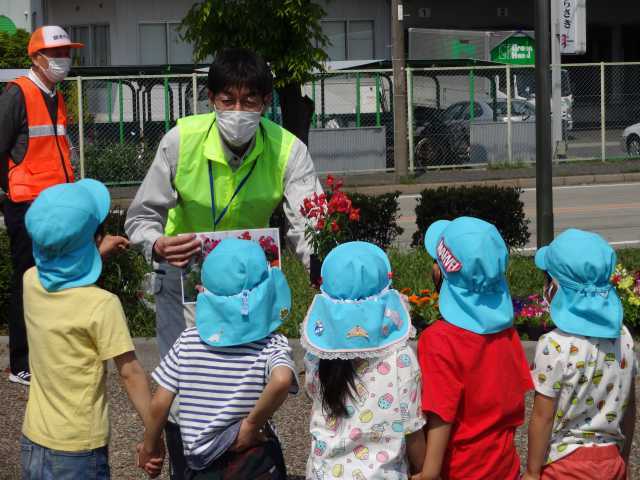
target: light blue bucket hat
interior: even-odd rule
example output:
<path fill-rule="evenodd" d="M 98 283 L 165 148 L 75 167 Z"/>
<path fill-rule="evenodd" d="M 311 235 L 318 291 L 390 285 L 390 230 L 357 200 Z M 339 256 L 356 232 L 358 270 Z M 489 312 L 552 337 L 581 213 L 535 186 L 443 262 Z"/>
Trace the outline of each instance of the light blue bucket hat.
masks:
<path fill-rule="evenodd" d="M 545 271 L 556 281 L 559 287 L 550 304 L 551 317 L 554 323 L 562 330 L 571 334 L 601 338 L 618 338 L 622 327 L 623 307 L 614 287 L 610 280 L 616 266 L 616 253 L 602 237 L 594 233 L 575 229 L 568 229 L 561 234 L 549 245 L 538 250 L 535 257 L 536 266 Z"/>
<path fill-rule="evenodd" d="M 346 359 L 379 356 L 402 347 L 412 331 L 410 316 L 406 301 L 397 291 L 391 288 L 391 266 L 385 253 L 378 247 L 368 242 L 348 242 L 333 249 L 324 260 L 321 270 L 322 280 L 321 293 L 316 295 L 308 311 L 302 326 L 301 342 L 304 348 L 320 358 L 339 358 Z"/>
<path fill-rule="evenodd" d="M 514 316 L 512 301 L 505 277 L 509 256 L 505 243 L 495 226 L 483 220 L 472 217 L 459 217 L 452 221 L 442 220 L 433 223 L 428 229 L 425 235 L 425 247 L 430 256 L 436 260 L 443 273 L 443 281 L 440 293 L 439 306 L 441 314 L 447 322 L 469 331 L 480 334 L 490 334 L 499 332 L 512 326 Z"/>
<path fill-rule="evenodd" d="M 219 347 L 240 345 L 256 341 L 264 338 L 277 329 L 288 316 L 291 308 L 291 292 L 285 277 L 280 269 L 270 268 L 262 248 L 255 242 L 231 238 L 226 238 L 220 242 L 204 261 L 201 273 L 201 280 L 205 290 L 198 294 L 196 303 L 195 324 L 201 339 L 209 345 Z"/>
<path fill-rule="evenodd" d="M 108 215 L 110 207 L 110 194 L 105 185 L 93 179 L 84 179 L 77 182 L 56 185 L 43 190 L 28 209 L 25 219 L 26 228 L 32 240 L 32 250 L 40 281 L 46 290 L 52 292 L 90 285 L 96 282 L 102 272 L 102 261 L 95 240 L 95 235 L 98 228 Z"/>

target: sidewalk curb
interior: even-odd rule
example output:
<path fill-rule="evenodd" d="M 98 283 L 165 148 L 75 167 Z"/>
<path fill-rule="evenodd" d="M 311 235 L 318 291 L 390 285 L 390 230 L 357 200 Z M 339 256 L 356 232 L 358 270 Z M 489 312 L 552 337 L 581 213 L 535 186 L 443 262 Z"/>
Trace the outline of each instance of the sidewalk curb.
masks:
<path fill-rule="evenodd" d="M 149 372 L 153 370 L 159 363 L 159 355 L 155 338 L 150 338 L 136 337 L 133 339 L 137 356 L 144 368 Z M 292 355 L 299 373 L 304 370 L 303 357 L 304 359 L 304 352 L 300 344 L 300 339 L 289 339 L 289 344 L 292 349 Z M 8 336 L 0 336 L 0 361 L 4 363 L 8 363 Z M 533 361 L 537 342 L 533 341 L 522 341 L 523 346 L 529 363 Z M 410 344 L 415 350 L 416 346 L 416 341 L 411 341 Z M 113 362 L 109 362 L 110 368 L 113 368 Z"/>
<path fill-rule="evenodd" d="M 462 181 L 383 185 L 361 186 L 345 186 L 345 190 L 351 192 L 375 195 L 398 191 L 403 195 L 412 195 L 421 193 L 424 189 L 435 189 L 446 186 L 452 187 L 457 186 L 510 186 L 522 188 L 536 188 L 536 179 L 532 177 L 509 179 L 493 179 Z M 640 182 L 640 172 L 627 173 L 602 174 L 567 176 L 559 176 L 553 177 L 553 186 L 574 186 L 604 184 L 629 183 Z"/>

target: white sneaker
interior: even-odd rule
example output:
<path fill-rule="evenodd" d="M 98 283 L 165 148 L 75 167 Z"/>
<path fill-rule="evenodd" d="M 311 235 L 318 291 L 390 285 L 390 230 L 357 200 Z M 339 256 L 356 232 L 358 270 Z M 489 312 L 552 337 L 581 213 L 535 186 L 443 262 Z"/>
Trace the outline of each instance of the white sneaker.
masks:
<path fill-rule="evenodd" d="M 9 377 L 8 378 L 10 382 L 16 383 L 24 385 L 29 386 L 30 384 L 31 375 L 29 371 L 21 371 L 16 374 L 10 373 Z"/>

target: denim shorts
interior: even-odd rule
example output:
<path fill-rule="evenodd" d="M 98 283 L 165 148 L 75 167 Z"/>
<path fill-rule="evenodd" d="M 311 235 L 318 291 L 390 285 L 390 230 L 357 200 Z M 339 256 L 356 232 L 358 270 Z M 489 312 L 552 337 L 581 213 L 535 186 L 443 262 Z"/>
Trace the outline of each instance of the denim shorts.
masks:
<path fill-rule="evenodd" d="M 90 450 L 70 452 L 50 449 L 33 443 L 26 436 L 21 437 L 21 456 L 22 480 L 110 480 L 110 472 L 108 458 L 108 450 L 106 446 L 101 448 Z"/>

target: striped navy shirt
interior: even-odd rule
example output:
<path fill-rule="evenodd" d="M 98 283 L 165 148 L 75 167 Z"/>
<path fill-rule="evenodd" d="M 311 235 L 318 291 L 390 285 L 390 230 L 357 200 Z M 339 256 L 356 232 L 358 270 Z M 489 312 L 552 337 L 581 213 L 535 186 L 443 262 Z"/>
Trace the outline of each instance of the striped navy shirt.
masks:
<path fill-rule="evenodd" d="M 166 390 L 178 394 L 178 415 L 186 461 L 192 469 L 201 469 L 206 467 L 230 446 L 235 437 L 223 439 L 225 431 L 248 415 L 256 403 L 269 380 L 271 371 L 278 366 L 287 366 L 295 373 L 295 369 L 287 339 L 283 335 L 273 333 L 259 341 L 231 347 L 213 347 L 203 342 L 195 327 L 185 330 L 152 374 L 153 379 Z M 292 386 L 291 393 L 297 393 L 298 386 L 296 381 Z M 226 443 L 221 452 L 220 440 Z"/>

